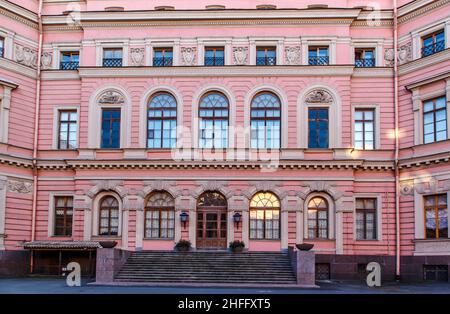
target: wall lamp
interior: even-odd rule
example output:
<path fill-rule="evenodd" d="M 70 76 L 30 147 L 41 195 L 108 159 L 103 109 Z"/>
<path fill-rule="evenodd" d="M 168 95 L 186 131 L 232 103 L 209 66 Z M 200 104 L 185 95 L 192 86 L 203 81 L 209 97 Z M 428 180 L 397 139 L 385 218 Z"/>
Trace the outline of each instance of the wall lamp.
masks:
<path fill-rule="evenodd" d="M 235 213 L 233 216 L 234 223 L 237 225 L 237 229 L 239 229 L 239 223 L 241 222 L 242 216 L 240 213 Z"/>

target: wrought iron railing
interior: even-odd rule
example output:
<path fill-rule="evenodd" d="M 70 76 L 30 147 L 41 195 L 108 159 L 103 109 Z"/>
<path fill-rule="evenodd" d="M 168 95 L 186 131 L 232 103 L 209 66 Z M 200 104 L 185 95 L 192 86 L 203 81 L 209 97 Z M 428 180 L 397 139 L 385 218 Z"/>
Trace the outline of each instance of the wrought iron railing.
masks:
<path fill-rule="evenodd" d="M 329 63 L 329 57 L 327 56 L 319 56 L 317 57 L 309 57 L 308 60 L 308 64 L 311 65 L 328 65 Z"/>
<path fill-rule="evenodd" d="M 265 66 L 272 66 L 276 65 L 276 57 L 257 57 L 256 61 L 256 65 Z"/>
<path fill-rule="evenodd" d="M 224 58 L 222 57 L 205 57 L 204 64 L 205 62 L 205 66 L 223 66 L 224 64 Z"/>
<path fill-rule="evenodd" d="M 63 70 L 77 70 L 79 66 L 79 62 L 77 61 L 70 61 L 66 62 L 60 62 L 60 69 Z"/>
<path fill-rule="evenodd" d="M 122 59 L 120 58 L 104 58 L 103 61 L 103 67 L 122 67 Z"/>
<path fill-rule="evenodd" d="M 366 58 L 362 59 L 356 59 L 355 62 L 355 66 L 358 67 L 375 67 L 375 59 L 373 58 Z"/>
<path fill-rule="evenodd" d="M 430 45 L 428 45 L 422 48 L 422 57 L 425 57 L 436 53 L 444 50 L 445 48 L 445 41 L 442 40 Z"/>
<path fill-rule="evenodd" d="M 4 48 L 2 47 L 0 47 L 0 57 L 4 57 Z"/>
<path fill-rule="evenodd" d="M 172 58 L 164 57 L 166 58 L 158 57 L 154 57 L 153 60 L 153 66 L 158 67 L 165 67 L 172 66 L 173 64 L 173 60 Z"/>

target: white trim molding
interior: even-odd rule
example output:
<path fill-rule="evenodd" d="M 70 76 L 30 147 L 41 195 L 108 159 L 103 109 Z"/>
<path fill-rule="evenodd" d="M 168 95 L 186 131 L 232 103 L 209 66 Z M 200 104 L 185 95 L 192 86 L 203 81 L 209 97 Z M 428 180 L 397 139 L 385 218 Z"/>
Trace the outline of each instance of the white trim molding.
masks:
<path fill-rule="evenodd" d="M 351 138 L 352 147 L 356 146 L 355 145 L 355 111 L 358 109 L 370 109 L 374 110 L 374 138 L 375 144 L 373 149 L 375 150 L 381 148 L 380 139 L 380 133 L 381 123 L 380 114 L 381 116 L 380 106 L 377 104 L 352 104 L 351 109 L 351 127 L 352 131 Z"/>
<path fill-rule="evenodd" d="M 341 100 L 337 91 L 334 88 L 321 84 L 310 86 L 302 91 L 298 97 L 297 106 L 297 148 L 308 148 L 308 111 L 309 107 L 321 107 L 329 109 L 329 148 L 341 148 L 341 124 L 342 116 L 341 105 Z M 329 94 L 332 99 L 325 102 L 320 101 L 312 103 L 307 103 L 307 97 L 316 91 L 322 91 Z"/>
<path fill-rule="evenodd" d="M 382 210 L 383 208 L 382 195 L 381 195 L 377 193 L 355 193 L 354 196 L 354 207 L 353 211 L 354 221 L 353 228 L 354 238 L 352 238 L 356 241 L 381 241 L 383 237 L 382 236 L 383 232 L 382 227 L 382 220 L 383 214 Z M 356 199 L 358 199 L 359 198 L 375 198 L 376 200 L 376 239 L 357 239 L 356 224 Z"/>
<path fill-rule="evenodd" d="M 129 148 L 131 143 L 131 99 L 126 90 L 120 86 L 116 85 L 108 85 L 99 89 L 95 92 L 92 95 L 89 102 L 88 125 L 88 148 L 101 148 L 101 140 L 100 136 L 101 132 L 101 114 L 102 108 L 121 108 L 120 141 L 120 148 Z M 99 101 L 104 94 L 112 92 L 122 96 L 122 101 L 118 102 L 104 103 L 100 104 Z"/>
<path fill-rule="evenodd" d="M 73 110 L 77 112 L 77 128 L 76 133 L 77 131 L 76 137 L 77 137 L 76 141 L 77 141 L 76 146 L 79 147 L 80 125 L 80 106 L 76 105 L 63 105 L 59 106 L 55 106 L 53 109 L 53 132 L 52 149 L 60 149 L 58 148 L 60 121 L 60 111 L 71 110 Z"/>
<path fill-rule="evenodd" d="M 55 206 L 56 208 L 55 199 L 57 197 L 73 197 L 71 198 L 75 199 L 75 195 L 72 193 L 58 192 L 50 192 L 49 195 L 48 217 L 48 237 L 54 237 L 55 235 Z M 72 213 L 72 227 L 73 225 L 74 226 L 73 222 L 75 217 L 75 211 L 73 208 Z M 72 234 L 69 236 L 60 236 L 63 237 L 73 237 L 73 227 L 72 228 Z"/>
<path fill-rule="evenodd" d="M 11 104 L 12 90 L 18 87 L 18 85 L 9 81 L 3 80 L 0 77 L 0 143 L 7 143 L 8 141 L 9 118 L 10 106 Z"/>

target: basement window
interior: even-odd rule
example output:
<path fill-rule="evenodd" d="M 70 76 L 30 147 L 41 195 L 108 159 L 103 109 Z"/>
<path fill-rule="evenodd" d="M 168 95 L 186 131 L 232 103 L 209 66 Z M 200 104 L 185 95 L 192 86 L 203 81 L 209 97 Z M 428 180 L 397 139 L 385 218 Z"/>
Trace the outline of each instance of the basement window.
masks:
<path fill-rule="evenodd" d="M 315 279 L 318 280 L 330 280 L 330 264 L 328 263 L 316 263 L 315 266 Z"/>
<path fill-rule="evenodd" d="M 448 265 L 424 265 L 424 280 L 427 281 L 434 281 L 447 282 L 449 278 L 448 275 Z"/>

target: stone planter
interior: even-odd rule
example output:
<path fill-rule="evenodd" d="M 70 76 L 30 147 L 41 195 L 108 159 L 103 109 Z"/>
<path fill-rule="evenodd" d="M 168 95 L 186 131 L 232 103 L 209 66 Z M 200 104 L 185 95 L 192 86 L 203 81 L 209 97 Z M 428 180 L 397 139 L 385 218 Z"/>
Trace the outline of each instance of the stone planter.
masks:
<path fill-rule="evenodd" d="M 113 248 L 119 243 L 116 241 L 100 241 L 99 243 L 102 248 Z"/>
<path fill-rule="evenodd" d="M 314 244 L 308 243 L 304 243 L 300 244 L 296 244 L 297 249 L 301 251 L 310 251 L 314 246 Z"/>
<path fill-rule="evenodd" d="M 175 247 L 175 250 L 179 252 L 189 252 L 191 248 L 189 247 Z"/>
<path fill-rule="evenodd" d="M 232 248 L 231 251 L 234 253 L 242 253 L 244 249 L 244 247 L 234 247 L 236 248 Z"/>

